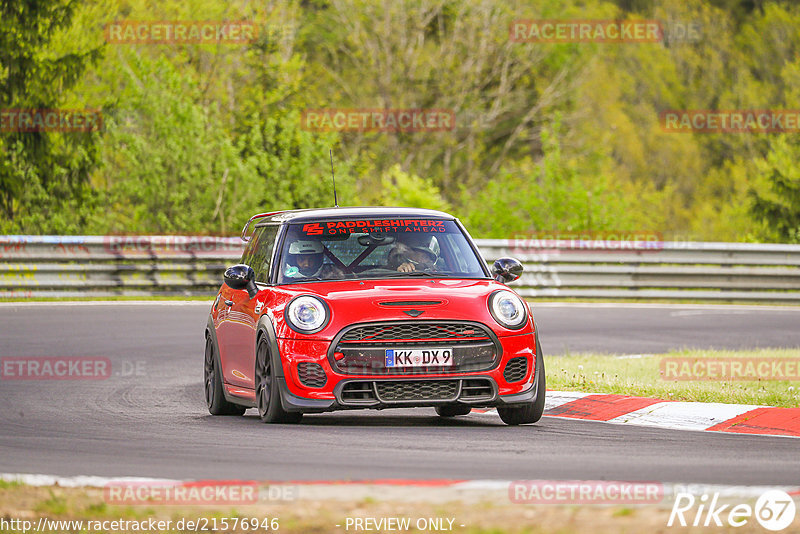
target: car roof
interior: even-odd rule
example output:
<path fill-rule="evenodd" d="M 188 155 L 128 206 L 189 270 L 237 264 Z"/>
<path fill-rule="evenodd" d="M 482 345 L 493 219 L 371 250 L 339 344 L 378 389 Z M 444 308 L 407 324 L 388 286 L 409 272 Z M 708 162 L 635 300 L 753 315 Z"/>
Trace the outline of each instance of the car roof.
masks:
<path fill-rule="evenodd" d="M 323 208 L 292 210 L 271 213 L 261 219 L 256 226 L 260 226 L 267 223 L 277 223 L 300 222 L 335 219 L 352 218 L 417 218 L 455 220 L 454 216 L 441 211 L 417 208 L 393 207 L 336 207 L 332 208 Z"/>

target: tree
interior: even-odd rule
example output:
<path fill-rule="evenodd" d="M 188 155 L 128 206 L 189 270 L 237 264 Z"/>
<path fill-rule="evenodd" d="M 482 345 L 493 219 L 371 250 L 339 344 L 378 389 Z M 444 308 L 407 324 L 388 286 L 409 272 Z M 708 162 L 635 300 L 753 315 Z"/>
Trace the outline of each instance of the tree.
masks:
<path fill-rule="evenodd" d="M 370 202 L 382 202 L 382 174 L 399 162 L 401 169 L 431 180 L 448 202 L 456 203 L 464 186 L 474 195 L 482 190 L 508 160 L 521 159 L 536 152 L 540 130 L 552 117 L 557 106 L 569 100 L 572 86 L 580 80 L 581 58 L 591 53 L 591 48 L 570 45 L 540 46 L 510 41 L 509 24 L 513 19 L 564 18 L 573 1 L 555 0 L 535 6 L 523 1 L 503 2 L 488 0 L 457 2 L 446 0 L 405 1 L 333 0 L 315 12 L 311 3 L 306 31 L 301 31 L 301 45 L 309 56 L 310 90 L 319 98 L 311 107 L 400 109 L 409 108 L 453 110 L 455 126 L 450 130 L 433 132 L 358 132 L 343 134 L 343 148 L 353 159 L 362 158 L 369 164 L 359 181 L 359 192 Z M 608 5 L 598 5 L 573 14 L 583 18 L 602 17 L 610 12 Z"/>
<path fill-rule="evenodd" d="M 777 239 L 783 242 L 800 243 L 800 170 L 796 163 L 800 157 L 800 145 L 792 141 L 786 136 L 780 136 L 773 141 L 772 148 L 766 158 L 760 162 L 761 177 L 750 191 L 752 199 L 751 212 L 756 220 L 760 219 L 766 222 L 766 236 L 761 236 L 770 239 Z"/>
<path fill-rule="evenodd" d="M 398 163 L 382 175 L 382 184 L 384 192 L 384 204 L 388 206 L 401 206 L 431 209 L 447 211 L 449 207 L 448 203 L 442 198 L 441 193 L 430 181 L 413 174 L 403 172 Z"/>
<path fill-rule="evenodd" d="M 97 160 L 97 133 L 73 133 L 8 131 L 0 134 L 0 207 L 5 219 L 0 225 L 0 230 L 28 232 L 69 232 L 79 229 L 94 195 L 88 184 L 89 175 Z M 55 0 L 44 2 L 33 0 L 0 0 L 0 110 L 58 109 L 89 65 L 97 61 L 102 53 L 101 46 L 80 50 L 55 51 L 51 45 L 59 33 L 70 28 L 76 2 L 72 0 Z"/>
<path fill-rule="evenodd" d="M 301 130 L 298 112 L 257 113 L 243 121 L 249 128 L 234 136 L 224 126 L 226 116 L 213 104 L 206 106 L 201 103 L 201 86 L 196 78 L 178 71 L 165 56 L 154 59 L 131 52 L 119 58 L 123 65 L 120 102 L 108 112 L 107 128 L 103 140 L 103 166 L 98 178 L 107 188 L 105 215 L 93 230 L 104 232 L 183 233 L 206 232 L 221 234 L 236 233 L 253 212 L 332 205 L 333 199 L 327 150 L 336 146 L 336 135 L 321 135 Z M 353 200 L 346 162 L 337 164 L 337 184 L 341 200 Z"/>

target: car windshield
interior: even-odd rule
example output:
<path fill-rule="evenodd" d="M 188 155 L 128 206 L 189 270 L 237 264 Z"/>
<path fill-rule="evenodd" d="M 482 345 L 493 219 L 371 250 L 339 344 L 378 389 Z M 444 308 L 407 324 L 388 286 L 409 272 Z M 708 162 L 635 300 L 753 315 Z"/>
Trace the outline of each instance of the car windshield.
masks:
<path fill-rule="evenodd" d="M 487 278 L 480 259 L 470 245 L 468 239 L 453 220 L 418 219 L 348 219 L 290 224 L 282 246 L 278 283 L 284 284 L 299 281 L 420 277 Z"/>

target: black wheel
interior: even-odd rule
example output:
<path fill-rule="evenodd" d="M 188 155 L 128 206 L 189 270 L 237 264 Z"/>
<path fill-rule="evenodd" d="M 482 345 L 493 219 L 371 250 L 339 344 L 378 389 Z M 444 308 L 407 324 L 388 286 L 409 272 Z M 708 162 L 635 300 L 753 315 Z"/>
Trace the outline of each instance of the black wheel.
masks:
<path fill-rule="evenodd" d="M 257 409 L 263 423 L 298 423 L 304 415 L 300 412 L 286 412 L 281 405 L 280 394 L 277 384 L 267 341 L 262 337 L 257 344 L 255 377 Z"/>
<path fill-rule="evenodd" d="M 442 417 L 452 417 L 466 415 L 471 412 L 471 407 L 463 405 L 446 405 L 442 406 L 437 406 L 435 409 L 437 414 Z"/>
<path fill-rule="evenodd" d="M 221 373 L 215 355 L 214 345 L 210 336 L 206 336 L 206 340 L 204 364 L 204 382 L 205 398 L 209 412 L 213 415 L 243 415 L 247 408 L 228 402 L 224 397 Z"/>
<path fill-rule="evenodd" d="M 545 368 L 542 354 L 537 334 L 536 339 L 536 367 L 539 373 L 538 382 L 537 397 L 535 401 L 519 406 L 501 406 L 497 408 L 501 420 L 508 425 L 515 425 L 533 423 L 538 422 L 542 417 L 545 403 L 546 389 Z"/>

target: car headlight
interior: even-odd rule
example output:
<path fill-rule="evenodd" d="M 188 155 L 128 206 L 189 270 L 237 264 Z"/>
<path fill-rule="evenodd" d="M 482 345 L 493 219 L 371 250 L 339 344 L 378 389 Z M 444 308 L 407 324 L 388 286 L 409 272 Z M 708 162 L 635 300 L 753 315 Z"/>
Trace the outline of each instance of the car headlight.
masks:
<path fill-rule="evenodd" d="M 330 314 L 327 306 L 321 299 L 311 296 L 305 295 L 294 298 L 286 307 L 284 315 L 289 326 L 294 330 L 300 333 L 307 334 L 315 333 L 323 329 L 327 324 Z"/>
<path fill-rule="evenodd" d="M 489 300 L 489 308 L 490 312 L 496 321 L 501 325 L 510 329 L 520 329 L 526 324 L 527 318 L 527 310 L 525 305 L 521 298 L 511 291 L 503 290 L 498 290 L 491 294 Z"/>

